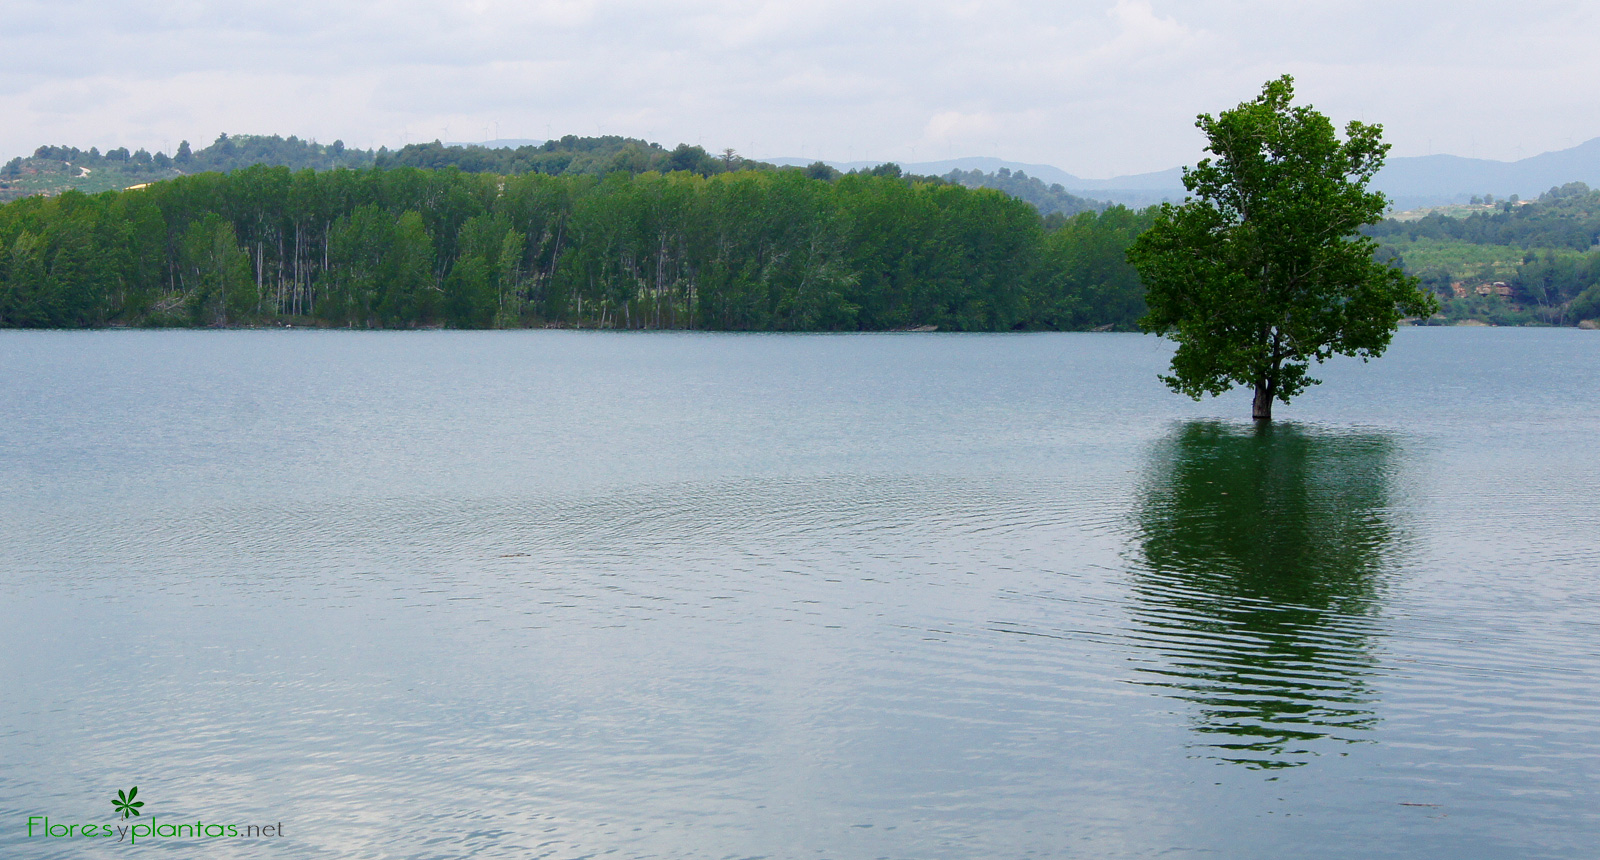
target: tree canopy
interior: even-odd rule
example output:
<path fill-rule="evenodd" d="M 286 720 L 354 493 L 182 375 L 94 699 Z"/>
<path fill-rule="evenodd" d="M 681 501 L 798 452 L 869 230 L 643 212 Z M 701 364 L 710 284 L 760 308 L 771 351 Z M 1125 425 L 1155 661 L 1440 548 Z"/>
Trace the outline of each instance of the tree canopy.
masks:
<path fill-rule="evenodd" d="M 1438 303 L 1400 270 L 1375 258 L 1377 243 L 1357 230 L 1382 218 L 1387 200 L 1366 188 L 1388 153 L 1379 126 L 1350 121 L 1341 142 L 1330 119 L 1310 107 L 1293 104 L 1293 79 L 1287 75 L 1266 84 L 1257 98 L 1214 116 L 1202 113 L 1197 120 L 1213 156 L 1184 171 L 1184 183 L 1191 195 L 1182 205 L 1163 204 L 1149 229 L 1132 244 L 1128 256 L 1145 284 L 1148 310 L 1140 325 L 1178 343 L 1166 382 L 1173 390 L 1198 398 L 1244 384 L 1254 388 L 1253 417 L 1270 421 L 1273 401 L 1286 401 L 1318 381 L 1308 376 L 1309 365 L 1337 354 L 1369 358 L 1383 354 L 1402 316 L 1431 314 Z"/>
<path fill-rule="evenodd" d="M 749 330 L 878 330 L 935 326 L 942 330 L 1131 329 L 1141 310 L 1142 288 L 1123 255 L 1144 219 L 1119 207 L 1078 215 L 1051 231 L 1032 205 L 998 192 L 905 175 L 891 164 L 870 172 L 817 179 L 801 169 L 584 174 L 527 172 L 516 176 L 409 167 L 293 171 L 271 166 L 185 176 L 129 191 L 25 198 L 0 207 L 0 327 L 307 325 L 385 328 L 545 326 Z"/>

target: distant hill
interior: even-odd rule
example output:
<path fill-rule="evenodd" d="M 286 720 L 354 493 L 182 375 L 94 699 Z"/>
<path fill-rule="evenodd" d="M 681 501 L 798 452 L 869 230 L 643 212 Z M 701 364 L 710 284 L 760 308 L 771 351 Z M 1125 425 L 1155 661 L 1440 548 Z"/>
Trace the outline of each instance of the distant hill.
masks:
<path fill-rule="evenodd" d="M 1524 249 L 1560 249 L 1582 252 L 1600 249 L 1600 191 L 1591 189 L 1584 182 L 1572 182 L 1549 190 L 1534 199 L 1513 204 L 1510 200 L 1464 208 L 1475 210 L 1461 218 L 1437 213 L 1413 220 L 1388 219 L 1362 231 L 1381 240 L 1456 242 L 1478 245 L 1512 246 Z"/>
<path fill-rule="evenodd" d="M 295 137 L 221 134 L 209 147 L 194 152 L 185 140 L 174 155 L 120 149 L 104 152 L 61 146 L 40 146 L 32 156 L 15 158 L 0 168 L 0 201 L 34 195 L 54 195 L 71 188 L 88 193 L 127 188 L 192 173 L 233 171 L 254 165 L 322 170 L 344 167 L 455 169 L 468 173 L 575 175 L 686 171 L 706 176 L 734 170 L 777 170 L 778 165 L 747 159 L 729 150 L 716 156 L 695 145 L 681 144 L 670 150 L 654 142 L 619 136 L 583 137 L 569 136 L 547 141 L 493 140 L 480 144 L 414 143 L 393 151 L 348 149 L 340 140 L 328 146 Z M 953 169 L 942 178 L 919 174 L 922 178 L 995 189 L 1030 203 L 1044 215 L 1067 215 L 1103 209 L 1105 204 L 1073 195 L 1057 183 L 1047 183 L 1024 172 L 1001 167 L 992 172 Z M 860 165 L 853 172 L 882 176 L 908 176 L 898 165 Z M 813 178 L 835 180 L 843 173 L 815 163 L 797 166 Z"/>
<path fill-rule="evenodd" d="M 1600 188 L 1600 137 L 1571 148 L 1545 153 L 1513 162 L 1507 162 L 1442 155 L 1391 158 L 1374 180 L 1373 187 L 1388 195 L 1396 210 L 1468 202 L 1472 196 L 1490 194 L 1503 199 L 1515 194 L 1529 200 L 1555 187 L 1578 181 Z M 945 175 L 952 170 L 978 170 L 993 174 L 1002 169 L 1022 171 L 1045 182 L 1059 184 L 1069 193 L 1137 207 L 1169 200 L 1176 202 L 1185 198 L 1181 168 L 1097 180 L 1081 178 L 1050 165 L 1020 163 L 985 156 L 902 164 L 903 169 L 916 174 Z M 879 162 L 826 162 L 841 171 L 871 167 Z M 767 160 L 780 165 L 806 164 L 804 159 L 776 158 Z"/>
<path fill-rule="evenodd" d="M 1024 172 L 1046 183 L 1057 183 L 1067 187 L 1079 180 L 1071 174 L 1050 165 L 1013 162 L 991 157 L 964 157 L 949 160 L 910 163 L 901 162 L 900 166 L 906 172 L 919 175 L 947 175 L 951 170 L 973 171 L 973 170 L 996 175 L 1002 168 L 1013 172 Z M 853 170 L 866 170 L 884 162 L 868 161 L 834 162 L 823 162 L 844 173 Z M 790 157 L 763 159 L 778 166 L 808 166 L 816 161 Z"/>
<path fill-rule="evenodd" d="M 456 167 L 469 172 L 605 173 L 614 170 L 687 170 L 708 174 L 730 169 L 812 168 L 819 161 L 796 158 L 749 159 L 732 154 L 720 155 L 683 144 L 670 151 L 656 143 L 621 136 L 569 137 L 544 141 L 499 139 L 479 144 L 414 143 L 397 150 L 363 150 L 291 137 L 224 134 L 204 149 L 192 151 L 185 141 L 174 155 L 119 149 L 103 152 L 63 146 L 42 146 L 31 156 L 15 158 L 0 167 L 0 201 L 33 194 L 53 194 L 69 188 L 92 192 L 125 187 L 188 173 L 231 170 L 257 163 L 298 169 L 372 166 Z M 1396 211 L 1466 202 L 1478 195 L 1531 199 L 1552 188 L 1578 181 L 1600 188 L 1600 137 L 1574 147 L 1510 162 L 1442 155 L 1392 158 L 1374 180 L 1374 187 L 1388 194 Z M 899 164 L 903 172 L 999 189 L 1031 201 L 1045 213 L 1078 211 L 1084 199 L 1138 207 L 1185 198 L 1180 168 L 1104 179 L 1085 179 L 1050 165 L 1013 162 L 989 156 Z M 883 162 L 821 162 L 839 172 L 871 171 Z"/>
<path fill-rule="evenodd" d="M 1014 174 L 1020 172 L 1050 185 L 1059 185 L 1071 195 L 1138 208 L 1169 200 L 1180 201 L 1185 193 L 1181 183 L 1181 169 L 1177 168 L 1153 173 L 1124 176 L 1106 180 L 1083 179 L 1051 165 L 1015 162 L 991 157 L 965 157 L 938 161 L 902 163 L 901 168 L 912 174 L 948 177 L 952 171 L 973 172 L 998 175 L 1003 169 Z M 881 163 L 876 161 L 856 161 L 852 162 L 823 162 L 842 172 L 869 169 Z M 780 157 L 763 160 L 781 166 L 805 166 L 814 162 L 802 158 Z"/>
<path fill-rule="evenodd" d="M 1030 203 L 1043 215 L 1059 214 L 1069 216 L 1083 212 L 1103 210 L 1107 204 L 1071 194 L 1059 183 L 1047 184 L 1037 177 L 1028 175 L 1023 169 L 1015 171 L 1002 167 L 990 174 L 977 169 L 963 170 L 957 167 L 941 177 L 945 181 L 973 188 L 991 188 Z"/>
<path fill-rule="evenodd" d="M 380 167 L 454 168 L 471 173 L 574 175 L 604 175 L 618 170 L 634 174 L 649 171 L 669 172 L 681 170 L 707 175 L 733 170 L 775 169 L 773 165 L 753 161 L 729 152 L 722 155 L 709 154 L 702 147 L 680 144 L 670 151 L 658 143 L 620 136 L 581 137 L 570 135 L 536 144 L 518 141 L 491 141 L 491 145 L 457 145 L 440 143 L 412 144 L 392 152 L 380 152 L 373 162 Z"/>
<path fill-rule="evenodd" d="M 541 139 L 493 139 L 480 142 L 468 141 L 443 142 L 445 147 L 479 147 L 487 149 L 516 149 L 525 146 L 539 147 L 548 141 Z"/>
<path fill-rule="evenodd" d="M 1577 181 L 1600 188 L 1600 137 L 1571 148 L 1542 154 L 1512 162 L 1505 162 L 1445 155 L 1393 158 L 1375 178 L 1374 185 L 1391 197 L 1397 209 L 1465 202 L 1473 195 L 1492 194 L 1503 199 L 1513 194 L 1532 199 L 1553 188 Z"/>
<path fill-rule="evenodd" d="M 71 188 L 88 193 L 122 189 L 187 174 L 232 171 L 258 164 L 295 170 L 379 167 L 455 168 L 467 172 L 574 174 L 601 175 L 619 170 L 630 172 L 688 170 L 706 175 L 730 170 L 774 168 L 734 155 L 713 156 L 697 146 L 680 145 L 671 151 L 648 141 L 617 136 L 591 137 L 568 136 L 548 141 L 499 140 L 480 145 L 411 144 L 394 151 L 349 149 L 340 140 L 326 145 L 293 137 L 221 134 L 209 147 L 194 151 L 185 140 L 173 155 L 121 148 L 104 152 L 67 146 L 41 146 L 30 156 L 14 158 L 0 167 L 0 202 L 30 195 L 55 195 Z"/>
<path fill-rule="evenodd" d="M 0 167 L 0 201 L 41 194 L 50 196 L 72 188 L 87 193 L 121 189 L 191 173 L 225 172 L 256 164 L 325 170 L 340 167 L 364 167 L 373 164 L 378 152 L 346 148 L 341 140 L 328 144 L 291 137 L 222 134 L 209 146 L 197 152 L 184 140 L 173 155 L 141 149 L 131 153 L 124 147 L 102 152 L 95 148 L 85 151 L 69 146 L 40 146 L 31 156 L 14 158 Z"/>

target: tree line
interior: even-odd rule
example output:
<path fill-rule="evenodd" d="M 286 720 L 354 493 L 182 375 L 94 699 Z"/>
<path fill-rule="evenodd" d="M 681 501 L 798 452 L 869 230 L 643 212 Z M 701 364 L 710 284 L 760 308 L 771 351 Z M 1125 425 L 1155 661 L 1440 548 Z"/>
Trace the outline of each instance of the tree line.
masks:
<path fill-rule="evenodd" d="M 1579 181 L 1550 189 L 1533 201 L 1505 200 L 1492 211 L 1477 212 L 1462 219 L 1433 213 L 1414 221 L 1387 219 L 1364 230 L 1365 234 L 1381 240 L 1401 238 L 1410 240 L 1427 239 L 1532 248 L 1549 248 L 1587 251 L 1600 244 L 1600 193 Z"/>
<path fill-rule="evenodd" d="M 1104 209 L 1107 204 L 1070 194 L 1060 183 L 1047 184 L 1021 170 L 1015 172 L 1003 167 L 991 174 L 977 169 L 966 171 L 956 168 L 941 177 L 947 181 L 967 186 L 992 188 L 1031 203 L 1045 216 L 1059 214 L 1064 217 L 1079 213 Z"/>
<path fill-rule="evenodd" d="M 740 169 L 729 152 L 709 169 L 691 152 L 700 168 L 582 173 L 527 170 L 510 175 L 381 163 L 364 169 L 298 170 L 263 166 L 183 176 L 127 191 L 25 198 L 0 207 L 0 327 L 316 325 L 368 328 L 548 326 L 744 330 L 882 330 L 927 326 L 956 330 L 1134 328 L 1143 308 L 1142 289 L 1124 254 L 1151 216 L 1116 207 L 1046 223 L 1030 204 L 998 192 L 899 174 L 899 169 L 818 177 L 813 169 Z"/>
<path fill-rule="evenodd" d="M 434 142 L 371 150 L 347 147 L 341 139 L 326 145 L 292 136 L 222 134 L 208 146 L 196 150 L 184 139 L 172 154 L 120 147 L 103 152 L 93 147 L 86 151 L 72 146 L 40 146 L 31 156 L 13 158 L 0 167 L 0 201 L 38 194 L 54 194 L 72 188 L 92 193 L 205 172 L 229 172 L 257 165 L 320 170 L 377 167 L 453 168 L 470 173 L 576 175 L 601 176 L 620 171 L 629 173 L 689 171 L 705 176 L 740 170 L 777 170 L 777 166 L 740 157 L 730 150 L 715 156 L 698 146 L 682 144 L 671 150 L 649 141 L 619 136 L 580 137 L 571 135 L 542 143 L 512 148 L 450 145 Z M 807 169 L 814 177 L 830 178 L 839 174 L 821 163 Z"/>
<path fill-rule="evenodd" d="M 221 134 L 210 146 L 196 150 L 183 140 L 173 155 L 121 147 L 104 152 L 68 146 L 40 146 L 31 156 L 14 158 L 0 167 L 0 201 L 41 193 L 50 195 L 71 188 L 86 191 L 110 190 L 202 172 L 228 172 L 258 165 L 321 170 L 374 167 L 454 168 L 466 173 L 588 175 L 690 172 L 705 176 L 737 171 L 777 171 L 779 166 L 741 156 L 730 149 L 714 155 L 698 145 L 680 144 L 671 150 L 647 140 L 612 135 L 593 137 L 565 136 L 538 144 L 492 148 L 474 145 L 446 145 L 438 141 L 407 145 L 397 150 L 347 148 L 341 139 L 326 145 L 292 136 Z M 944 177 L 916 177 L 925 181 L 945 181 L 972 187 L 992 187 L 1029 202 L 1047 216 L 1103 209 L 1104 204 L 1069 194 L 1060 185 L 1047 186 L 1036 178 L 1002 169 L 993 174 L 956 170 Z M 810 178 L 832 180 L 844 174 L 820 160 L 802 169 Z M 904 173 L 897 164 L 887 163 L 850 172 L 899 178 Z"/>
<path fill-rule="evenodd" d="M 31 156 L 13 158 L 0 167 L 0 202 L 38 194 L 50 195 L 73 189 L 91 193 L 149 183 L 194 173 L 231 171 L 258 164 L 321 170 L 368 167 L 374 163 L 380 152 L 348 148 L 339 139 L 327 145 L 294 137 L 221 134 L 211 145 L 196 151 L 185 139 L 172 154 L 119 147 L 102 152 L 93 146 L 86 151 L 73 146 L 39 146 Z"/>
<path fill-rule="evenodd" d="M 196 150 L 184 139 L 173 154 L 121 147 L 105 151 L 50 145 L 38 147 L 31 156 L 14 158 L 0 167 L 0 182 L 38 173 L 56 173 L 75 176 L 82 172 L 106 172 L 126 179 L 157 180 L 204 172 L 229 172 L 257 165 L 320 170 L 375 167 L 454 168 L 467 173 L 575 175 L 685 171 L 707 176 L 734 171 L 779 169 L 775 165 L 746 158 L 729 149 L 714 155 L 698 145 L 681 144 L 670 150 L 655 142 L 615 135 L 588 137 L 568 135 L 538 144 L 492 148 L 474 145 L 446 145 L 439 141 L 407 145 L 394 151 L 382 146 L 372 151 L 347 147 L 341 139 L 330 144 L 279 135 L 231 135 L 223 133 L 209 146 Z M 815 178 L 836 178 L 840 173 L 820 161 L 805 169 Z M 861 172 L 891 172 L 899 176 L 899 167 L 882 165 Z M 975 178 L 986 176 L 975 170 Z"/>

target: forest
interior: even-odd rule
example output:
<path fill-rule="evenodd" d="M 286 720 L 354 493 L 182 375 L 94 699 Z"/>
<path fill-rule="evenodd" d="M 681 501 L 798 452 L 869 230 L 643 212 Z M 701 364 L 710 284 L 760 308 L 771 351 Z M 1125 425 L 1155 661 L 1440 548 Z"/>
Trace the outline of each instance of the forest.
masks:
<path fill-rule="evenodd" d="M 902 174 L 893 166 L 842 176 L 831 170 L 758 168 L 683 147 L 646 153 L 662 170 L 573 172 L 578 153 L 558 171 L 482 172 L 395 163 L 378 153 L 372 167 L 312 170 L 262 166 L 181 176 L 129 190 L 25 197 L 0 207 L 0 327 L 319 325 L 364 328 L 545 326 L 741 330 L 887 330 L 933 326 L 946 330 L 1135 329 L 1143 292 L 1123 254 L 1149 217 L 1120 207 L 1045 220 L 1031 204 L 997 191 Z M 391 158 L 425 159 L 426 147 L 397 152 Z"/>
<path fill-rule="evenodd" d="M 253 325 L 676 328 L 751 330 L 878 330 L 932 326 L 950 330 L 1134 330 L 1144 310 L 1142 287 L 1121 255 L 1152 216 L 1082 198 L 1020 172 L 953 171 L 944 177 L 910 176 L 892 163 L 844 174 L 822 162 L 791 169 L 684 144 L 674 148 L 623 136 L 567 137 L 512 149 L 424 144 L 365 150 L 289 137 L 225 134 L 201 150 L 182 142 L 174 154 L 46 146 L 1 168 L 0 238 L 0 327 Z M 1600 316 L 1600 192 L 1572 182 L 1530 201 L 1506 200 L 1467 215 L 1386 220 L 1365 230 L 1383 244 L 1379 251 L 1445 299 L 1440 322 L 1573 325 Z"/>

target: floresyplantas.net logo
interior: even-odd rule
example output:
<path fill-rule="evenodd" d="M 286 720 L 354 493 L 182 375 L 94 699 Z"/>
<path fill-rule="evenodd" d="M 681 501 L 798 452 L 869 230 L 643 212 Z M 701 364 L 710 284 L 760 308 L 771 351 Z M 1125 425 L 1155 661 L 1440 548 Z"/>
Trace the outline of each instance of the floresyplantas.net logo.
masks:
<path fill-rule="evenodd" d="M 125 793 L 119 789 L 116 799 L 112 801 L 114 809 L 122 813 L 122 818 L 126 820 L 131 816 L 141 815 L 140 808 L 144 806 L 144 802 L 135 800 L 138 790 L 137 786 L 133 786 Z"/>
<path fill-rule="evenodd" d="M 283 823 L 248 825 L 211 823 L 198 819 L 181 823 L 158 822 L 153 812 L 145 822 L 127 824 L 73 823 L 52 822 L 49 815 L 31 815 L 26 818 L 26 833 L 28 838 L 43 837 L 47 839 L 109 839 L 135 845 L 139 839 L 193 839 L 281 837 L 285 836 Z M 138 799 L 138 787 L 134 786 L 126 791 L 118 790 L 112 804 L 115 813 L 119 813 L 123 821 L 144 814 L 145 802 Z"/>

